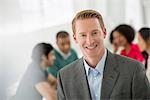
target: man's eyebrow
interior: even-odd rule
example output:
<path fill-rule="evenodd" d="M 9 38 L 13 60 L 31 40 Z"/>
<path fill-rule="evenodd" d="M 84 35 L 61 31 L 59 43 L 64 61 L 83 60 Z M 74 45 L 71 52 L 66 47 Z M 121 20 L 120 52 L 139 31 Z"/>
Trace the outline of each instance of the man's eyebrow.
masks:
<path fill-rule="evenodd" d="M 90 32 L 98 31 L 99 33 L 99 30 L 97 29 L 95 29 Z"/>
<path fill-rule="evenodd" d="M 95 29 L 90 32 L 100 32 L 100 30 L 96 29 Z M 85 32 L 79 32 L 78 34 L 83 35 L 81 34 L 85 34 Z"/>
<path fill-rule="evenodd" d="M 77 34 L 81 34 L 80 35 L 85 33 L 86 32 L 81 32 Z"/>

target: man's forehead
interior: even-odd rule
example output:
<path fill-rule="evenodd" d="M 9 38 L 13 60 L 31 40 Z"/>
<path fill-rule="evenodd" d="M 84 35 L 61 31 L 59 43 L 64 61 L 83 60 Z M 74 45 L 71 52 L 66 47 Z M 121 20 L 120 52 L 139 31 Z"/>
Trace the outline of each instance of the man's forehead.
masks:
<path fill-rule="evenodd" d="M 80 33 L 91 32 L 89 33 L 94 32 L 98 31 L 96 32 L 100 31 L 101 33 L 102 30 L 100 26 L 97 25 L 93 26 L 95 25 L 92 25 L 84 27 L 80 27 L 78 28 L 77 26 L 76 31 L 76 32 L 82 34 Z"/>
<path fill-rule="evenodd" d="M 60 37 L 56 40 L 66 40 L 70 39 L 69 35 L 68 37 Z"/>

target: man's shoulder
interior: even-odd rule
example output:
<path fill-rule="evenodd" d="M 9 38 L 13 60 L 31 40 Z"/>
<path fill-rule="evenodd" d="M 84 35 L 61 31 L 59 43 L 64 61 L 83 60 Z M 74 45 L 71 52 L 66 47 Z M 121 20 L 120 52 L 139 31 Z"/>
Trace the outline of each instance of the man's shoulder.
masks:
<path fill-rule="evenodd" d="M 140 70 L 144 70 L 144 65 L 140 62 L 131 58 L 125 56 L 114 54 L 113 54 L 115 57 L 115 59 L 120 70 L 120 71 L 124 71 L 127 70 L 131 72 L 133 72 L 138 69 Z"/>
<path fill-rule="evenodd" d="M 71 47 L 71 52 L 75 53 L 76 54 L 77 54 L 76 50 L 72 48 Z"/>
<path fill-rule="evenodd" d="M 67 74 L 75 72 L 79 66 L 76 65 L 80 65 L 78 64 L 82 62 L 82 58 L 81 58 L 79 59 L 78 59 L 67 65 L 61 69 L 60 69 L 59 73 L 64 74 L 66 73 Z"/>
<path fill-rule="evenodd" d="M 54 49 L 55 56 L 56 55 L 60 55 L 59 51 L 56 49 Z"/>
<path fill-rule="evenodd" d="M 134 59 L 124 56 L 116 54 L 114 54 L 117 61 L 121 63 L 125 63 L 130 65 L 131 64 L 142 64 L 142 63 Z"/>

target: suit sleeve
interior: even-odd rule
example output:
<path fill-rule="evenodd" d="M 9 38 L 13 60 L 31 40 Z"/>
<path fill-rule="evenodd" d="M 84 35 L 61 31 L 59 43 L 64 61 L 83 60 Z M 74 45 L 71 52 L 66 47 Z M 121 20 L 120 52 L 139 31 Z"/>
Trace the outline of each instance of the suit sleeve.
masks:
<path fill-rule="evenodd" d="M 60 74 L 60 72 L 57 76 L 58 85 L 57 86 L 57 100 L 66 100 L 65 97 L 64 93 L 61 79 Z"/>
<path fill-rule="evenodd" d="M 142 64 L 140 63 L 139 62 L 136 66 L 136 68 L 134 72 L 132 83 L 132 99 L 135 100 L 150 100 L 150 85 L 146 76 L 144 68 Z"/>

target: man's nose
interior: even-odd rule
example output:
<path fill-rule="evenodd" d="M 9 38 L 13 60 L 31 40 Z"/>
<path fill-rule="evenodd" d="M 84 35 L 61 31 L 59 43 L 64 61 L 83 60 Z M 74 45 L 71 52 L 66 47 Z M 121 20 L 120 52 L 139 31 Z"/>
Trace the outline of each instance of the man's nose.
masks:
<path fill-rule="evenodd" d="M 70 48 L 70 45 L 65 45 L 64 48 L 66 49 Z"/>
<path fill-rule="evenodd" d="M 90 45 L 94 42 L 94 40 L 92 36 L 87 36 L 86 41 L 87 44 Z"/>

